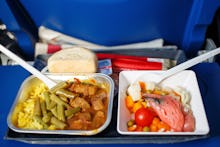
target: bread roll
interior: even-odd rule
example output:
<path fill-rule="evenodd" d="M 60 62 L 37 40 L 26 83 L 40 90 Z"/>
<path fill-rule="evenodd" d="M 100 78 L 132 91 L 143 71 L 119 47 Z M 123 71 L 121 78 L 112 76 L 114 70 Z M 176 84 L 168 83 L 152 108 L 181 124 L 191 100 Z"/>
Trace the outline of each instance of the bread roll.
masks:
<path fill-rule="evenodd" d="M 53 54 L 48 60 L 48 68 L 49 72 L 54 73 L 69 73 L 73 72 L 82 73 L 92 73 L 96 72 L 97 68 L 97 58 L 95 54 L 91 51 L 87 49 L 80 47 L 73 47 L 75 48 L 64 49 Z"/>

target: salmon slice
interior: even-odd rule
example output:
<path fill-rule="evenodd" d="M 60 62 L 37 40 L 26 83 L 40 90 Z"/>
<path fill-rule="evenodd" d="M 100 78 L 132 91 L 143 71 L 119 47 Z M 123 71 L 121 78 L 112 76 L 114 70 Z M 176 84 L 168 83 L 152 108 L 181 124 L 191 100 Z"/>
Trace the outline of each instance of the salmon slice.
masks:
<path fill-rule="evenodd" d="M 172 129 L 174 131 L 178 132 L 183 131 L 184 123 L 184 115 L 182 111 L 182 107 L 181 103 L 177 100 L 170 96 L 158 96 L 150 94 L 151 95 L 145 94 L 144 97 L 148 100 L 149 104 L 157 114 L 163 122 L 167 123 Z M 150 96 L 152 97 L 149 97 Z"/>
<path fill-rule="evenodd" d="M 191 110 L 187 112 L 184 112 L 185 121 L 183 129 L 184 132 L 191 132 L 195 130 L 195 116 L 194 118 L 193 114 Z"/>

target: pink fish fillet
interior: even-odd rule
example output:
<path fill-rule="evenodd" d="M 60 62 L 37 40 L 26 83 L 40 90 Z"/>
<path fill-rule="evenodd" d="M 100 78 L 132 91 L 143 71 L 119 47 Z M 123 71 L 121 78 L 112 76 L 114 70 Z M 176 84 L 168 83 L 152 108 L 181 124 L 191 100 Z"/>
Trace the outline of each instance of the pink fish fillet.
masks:
<path fill-rule="evenodd" d="M 195 117 L 193 115 L 192 111 L 188 111 L 190 112 L 184 112 L 185 121 L 183 129 L 184 132 L 191 132 L 195 130 Z"/>
<path fill-rule="evenodd" d="M 147 98 L 148 101 L 150 105 L 154 110 L 160 118 L 163 121 L 169 125 L 173 130 L 174 131 L 178 132 L 183 131 L 184 123 L 184 115 L 182 111 L 182 107 L 181 103 L 177 100 L 170 96 L 159 96 L 159 97 L 153 94 L 147 95 L 149 94 L 145 94 L 144 97 Z"/>

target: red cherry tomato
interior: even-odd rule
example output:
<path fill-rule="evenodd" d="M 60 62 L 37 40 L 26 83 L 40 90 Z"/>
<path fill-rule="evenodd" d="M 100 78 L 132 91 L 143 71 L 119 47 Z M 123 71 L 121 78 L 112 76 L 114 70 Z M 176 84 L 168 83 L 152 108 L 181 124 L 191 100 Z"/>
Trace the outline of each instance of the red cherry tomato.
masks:
<path fill-rule="evenodd" d="M 135 121 L 137 125 L 142 126 L 150 126 L 151 122 L 152 124 L 153 119 L 155 116 L 155 112 L 148 108 L 142 108 L 138 109 L 135 113 Z"/>

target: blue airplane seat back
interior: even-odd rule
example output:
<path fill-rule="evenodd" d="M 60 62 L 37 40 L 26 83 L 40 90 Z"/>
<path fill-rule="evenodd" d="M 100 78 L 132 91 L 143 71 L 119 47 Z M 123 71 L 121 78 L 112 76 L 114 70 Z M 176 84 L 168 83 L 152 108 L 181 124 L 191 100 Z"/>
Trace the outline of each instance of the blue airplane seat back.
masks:
<path fill-rule="evenodd" d="M 20 0 L 33 19 L 37 26 L 43 25 L 47 27 L 75 37 L 99 44 L 112 46 L 122 44 L 145 41 L 151 40 L 157 38 L 163 38 L 166 43 L 178 45 L 179 48 L 184 50 L 188 55 L 196 53 L 203 45 L 205 38 L 206 29 L 211 22 L 216 10 L 220 6 L 220 1 L 214 0 L 212 2 L 208 2 L 208 0 L 187 0 L 181 1 L 171 0 L 167 1 L 159 0 L 138 0 L 140 1 L 132 0 L 92 0 L 94 1 L 86 0 L 61 0 L 46 1 L 40 0 L 36 1 L 28 0 Z"/>
<path fill-rule="evenodd" d="M 70 0 L 58 0 L 48 1 L 40 0 L 36 1 L 28 0 L 20 0 L 19 2 L 26 11 L 36 25 L 38 27 L 42 25 L 65 34 L 72 36 L 98 44 L 111 46 L 152 40 L 158 38 L 163 38 L 167 44 L 172 44 L 176 45 L 185 52 L 188 56 L 193 55 L 201 48 L 205 40 L 205 34 L 208 26 L 212 21 L 214 15 L 220 4 L 220 0 L 212 0 L 212 2 L 205 0 L 186 0 L 182 1 L 172 0 L 167 1 L 161 0 L 104 0 Z M 6 0 L 10 3 L 15 3 L 15 0 Z M 32 54 L 33 50 L 27 50 L 28 54 Z"/>

